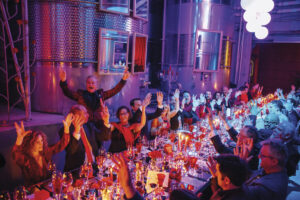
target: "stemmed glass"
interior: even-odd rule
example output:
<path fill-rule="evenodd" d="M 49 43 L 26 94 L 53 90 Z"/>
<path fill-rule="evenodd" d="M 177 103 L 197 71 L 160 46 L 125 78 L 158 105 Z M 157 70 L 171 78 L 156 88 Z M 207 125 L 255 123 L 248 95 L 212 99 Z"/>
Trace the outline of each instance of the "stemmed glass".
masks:
<path fill-rule="evenodd" d="M 63 175 L 63 185 L 66 190 L 65 193 L 68 194 L 68 191 L 71 186 L 73 182 L 73 177 L 71 172 L 65 172 Z"/>
<path fill-rule="evenodd" d="M 133 167 L 133 165 L 134 153 L 133 144 L 127 144 L 127 155 L 129 160 L 128 164 L 130 171 Z"/>
<path fill-rule="evenodd" d="M 1 191 L 0 194 L 0 199 L 3 200 L 10 200 L 10 198 L 11 200 L 10 195 L 8 191 Z"/>
<path fill-rule="evenodd" d="M 55 196 L 55 198 L 56 200 L 60 200 L 62 190 L 63 182 L 63 177 L 61 173 L 61 172 L 56 171 L 56 172 L 52 174 L 52 186 L 53 192 Z"/>
<path fill-rule="evenodd" d="M 87 164 L 85 164 L 80 167 L 80 172 L 79 176 L 81 180 L 82 179 L 83 182 L 82 189 L 85 190 L 87 185 L 88 180 L 90 171 L 91 169 L 90 170 L 91 165 Z"/>
<path fill-rule="evenodd" d="M 103 170 L 103 165 L 105 161 L 106 157 L 105 159 L 105 156 L 100 154 L 100 155 L 96 157 L 96 159 L 98 170 L 98 178 L 101 179 L 103 178 L 103 172 L 102 168 Z"/>
<path fill-rule="evenodd" d="M 14 196 L 13 194 L 15 200 L 22 200 L 27 198 L 26 194 L 26 190 L 24 186 L 20 186 L 22 187 L 17 187 L 14 192 Z"/>

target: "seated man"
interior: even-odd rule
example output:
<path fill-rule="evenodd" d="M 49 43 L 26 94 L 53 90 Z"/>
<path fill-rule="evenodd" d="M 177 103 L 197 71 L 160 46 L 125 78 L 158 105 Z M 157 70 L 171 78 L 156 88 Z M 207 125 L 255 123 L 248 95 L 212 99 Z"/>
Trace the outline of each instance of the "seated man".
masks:
<path fill-rule="evenodd" d="M 94 123 L 88 121 L 89 116 L 84 106 L 80 105 L 75 105 L 71 107 L 70 113 L 72 113 L 74 117 L 72 124 L 70 128 L 70 141 L 66 148 L 66 157 L 65 162 L 64 171 L 68 171 L 76 169 L 80 167 L 85 161 L 89 163 L 94 163 L 95 158 L 98 154 L 98 150 L 102 147 L 102 142 L 105 141 L 110 140 L 110 134 L 109 115 L 107 107 L 103 108 L 102 117 L 104 122 L 100 130 L 95 127 Z M 63 131 L 63 129 L 60 129 L 60 135 Z"/>
<path fill-rule="evenodd" d="M 300 157 L 300 155 L 298 151 L 298 145 L 300 145 L 299 139 L 300 138 L 295 135 L 295 126 L 290 122 L 285 121 L 281 123 L 275 128 L 271 138 L 275 138 L 280 140 L 282 143 L 286 145 L 288 153 L 288 157 L 286 165 L 287 172 L 288 176 L 290 176 L 295 175 L 297 167 Z"/>
<path fill-rule="evenodd" d="M 288 178 L 285 166 L 287 159 L 287 150 L 285 146 L 280 141 L 276 140 L 267 140 L 262 143 L 262 147 L 260 151 L 259 157 L 261 161 L 260 165 L 262 169 L 255 172 L 252 175 L 246 182 L 248 188 L 253 199 L 262 200 L 270 199 L 271 200 L 283 200 L 287 197 Z"/>
<path fill-rule="evenodd" d="M 251 157 L 252 156 L 249 162 L 250 169 L 254 170 L 258 169 L 258 158 L 259 150 L 260 146 L 258 142 L 258 135 L 257 130 L 255 127 L 251 126 L 245 126 L 241 129 L 239 133 L 232 127 L 230 128 L 229 124 L 224 119 L 225 115 L 219 114 L 219 115 L 223 122 L 232 140 L 236 142 L 236 146 L 240 147 L 244 146 L 248 149 L 247 150 Z M 226 146 L 222 143 L 220 138 L 213 129 L 214 129 L 211 117 L 209 117 L 209 124 L 211 128 L 210 138 L 217 152 L 221 154 L 228 153 L 233 153 L 233 149 Z"/>
<path fill-rule="evenodd" d="M 225 199 L 236 200 L 241 200 L 250 199 L 248 195 L 249 191 L 247 189 L 243 184 L 247 178 L 247 163 L 241 159 L 237 156 L 232 155 L 228 154 L 229 155 L 221 155 L 215 158 L 210 157 L 208 161 L 208 166 L 212 175 L 211 188 L 213 193 L 210 199 L 213 200 L 218 199 L 227 200 Z"/>
<path fill-rule="evenodd" d="M 72 91 L 68 86 L 66 79 L 66 73 L 65 71 L 61 69 L 59 73 L 60 79 L 60 87 L 61 87 L 64 94 L 64 95 L 73 100 L 77 101 L 78 104 L 85 106 L 89 115 L 89 121 L 93 121 L 96 122 L 100 120 L 101 120 L 101 116 L 98 114 L 101 112 L 100 107 L 100 98 L 103 102 L 104 101 L 112 97 L 122 90 L 130 74 L 126 69 L 124 72 L 123 78 L 120 81 L 115 87 L 109 90 L 104 91 L 103 89 L 98 89 L 96 77 L 92 76 L 88 76 L 86 80 L 86 90 L 83 90 L 79 89 L 76 91 Z"/>
<path fill-rule="evenodd" d="M 157 92 L 157 108 L 155 112 L 153 113 L 146 113 L 146 122 L 144 126 L 141 131 L 141 136 L 146 136 L 148 140 L 154 139 L 156 137 L 151 137 L 151 135 L 148 129 L 148 121 L 152 120 L 160 116 L 162 113 L 164 109 L 163 108 L 163 103 L 162 105 L 163 99 L 163 93 L 161 92 Z M 130 125 L 131 124 L 136 123 L 140 123 L 141 121 L 142 111 L 141 106 L 142 108 L 142 102 L 140 98 L 135 98 L 130 101 L 130 105 L 132 109 L 132 116 L 129 120 Z M 151 100 L 151 93 L 149 93 L 146 95 L 146 99 L 150 97 Z"/>

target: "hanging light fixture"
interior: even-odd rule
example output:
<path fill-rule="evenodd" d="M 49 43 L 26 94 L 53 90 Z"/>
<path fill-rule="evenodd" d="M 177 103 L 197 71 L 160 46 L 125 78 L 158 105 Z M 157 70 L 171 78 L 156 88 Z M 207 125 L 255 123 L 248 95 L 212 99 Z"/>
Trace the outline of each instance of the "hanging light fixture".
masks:
<path fill-rule="evenodd" d="M 265 27 L 264 26 L 270 23 L 271 19 L 271 15 L 268 13 L 274 8 L 274 4 L 273 0 L 241 0 L 240 5 L 241 3 L 241 7 L 246 11 L 243 15 L 243 19 L 247 22 L 246 27 L 247 31 L 251 32 L 255 32 L 255 36 L 259 39 L 263 39 L 267 37 L 269 32 L 267 28 Z"/>
<path fill-rule="evenodd" d="M 267 28 L 265 27 L 260 27 L 255 31 L 255 35 L 257 39 L 264 39 L 268 36 L 269 32 Z"/>

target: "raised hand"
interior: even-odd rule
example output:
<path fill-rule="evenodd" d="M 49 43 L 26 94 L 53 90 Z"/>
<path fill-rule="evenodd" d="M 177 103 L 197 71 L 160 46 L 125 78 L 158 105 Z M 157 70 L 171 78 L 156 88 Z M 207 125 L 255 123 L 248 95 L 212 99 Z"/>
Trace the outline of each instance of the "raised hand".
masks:
<path fill-rule="evenodd" d="M 143 106 L 147 107 L 151 102 L 151 100 L 152 94 L 150 93 L 148 93 L 142 103 L 142 107 Z"/>
<path fill-rule="evenodd" d="M 64 127 L 64 131 L 65 133 L 69 133 L 69 128 L 74 118 L 74 115 L 71 113 L 70 113 L 66 116 L 65 120 L 63 120 Z"/>
<path fill-rule="evenodd" d="M 59 76 L 61 81 L 64 82 L 66 81 L 66 72 L 63 68 L 59 68 Z"/>
<path fill-rule="evenodd" d="M 128 67 L 126 67 L 124 71 L 122 79 L 125 80 L 127 80 L 130 76 L 130 72 L 128 71 Z"/>
<path fill-rule="evenodd" d="M 217 163 L 215 159 L 211 156 L 209 156 L 207 162 L 206 161 L 207 167 L 209 168 L 210 174 L 211 172 L 212 177 L 216 177 L 216 165 Z"/>
<path fill-rule="evenodd" d="M 115 164 L 117 168 L 117 171 L 118 181 L 122 187 L 127 198 L 127 199 L 131 199 L 135 194 L 135 189 L 132 183 L 128 166 L 124 156 L 123 153 L 119 153 L 121 154 L 114 154 L 112 159 Z"/>
<path fill-rule="evenodd" d="M 180 91 L 179 89 L 176 89 L 174 93 L 174 95 L 175 99 L 179 99 Z"/>
<path fill-rule="evenodd" d="M 249 162 L 252 158 L 254 156 L 249 156 L 251 151 L 253 147 L 253 139 L 251 138 L 245 139 L 245 141 L 241 142 L 239 142 L 239 137 L 237 143 L 237 144 L 234 150 L 234 155 L 238 156 L 242 159 L 243 159 L 247 162 Z"/>
<path fill-rule="evenodd" d="M 104 124 L 108 125 L 109 124 L 109 120 L 110 116 L 109 111 L 107 106 L 103 106 L 105 107 L 102 109 L 100 110 L 102 110 L 100 114 L 102 119 L 104 122 Z"/>
<path fill-rule="evenodd" d="M 160 92 L 155 93 L 157 94 L 157 100 L 158 106 L 162 106 L 163 98 L 163 94 L 164 93 Z"/>
<path fill-rule="evenodd" d="M 23 121 L 21 121 L 20 125 L 16 122 L 15 121 L 14 125 L 16 129 L 17 135 L 16 145 L 21 145 L 23 141 L 23 139 L 27 134 L 32 132 L 31 130 L 27 131 L 25 131 Z"/>

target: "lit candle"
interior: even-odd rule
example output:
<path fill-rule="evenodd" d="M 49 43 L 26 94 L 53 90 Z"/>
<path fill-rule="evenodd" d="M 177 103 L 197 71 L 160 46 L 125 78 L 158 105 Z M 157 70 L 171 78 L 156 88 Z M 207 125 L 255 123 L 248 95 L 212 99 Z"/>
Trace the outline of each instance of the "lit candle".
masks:
<path fill-rule="evenodd" d="M 184 150 L 186 151 L 188 143 L 188 141 L 189 137 L 187 135 L 185 138 L 185 145 Z"/>

